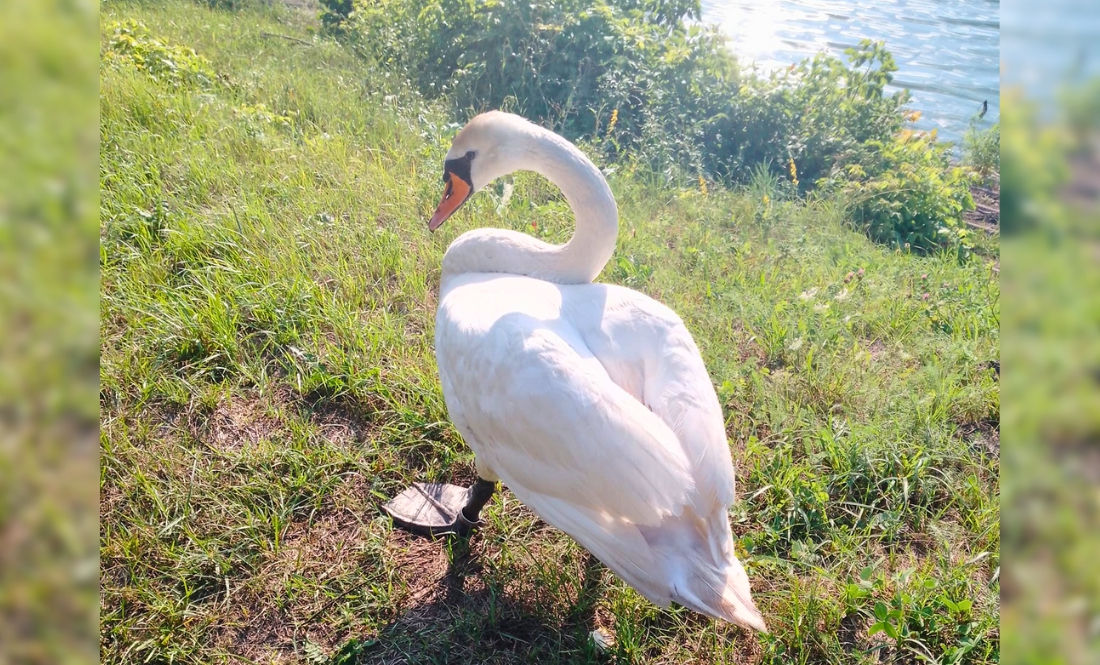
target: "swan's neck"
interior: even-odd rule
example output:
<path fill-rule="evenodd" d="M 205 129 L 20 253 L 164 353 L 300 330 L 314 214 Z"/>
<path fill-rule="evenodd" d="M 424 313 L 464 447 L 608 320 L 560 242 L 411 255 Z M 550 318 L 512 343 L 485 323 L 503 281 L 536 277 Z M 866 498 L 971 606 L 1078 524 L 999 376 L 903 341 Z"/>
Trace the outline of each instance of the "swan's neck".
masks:
<path fill-rule="evenodd" d="M 617 209 L 613 195 L 604 177 L 586 156 L 566 140 L 548 131 L 532 127 L 531 132 L 509 150 L 510 154 L 503 157 L 504 174 L 519 170 L 533 170 L 546 177 L 561 189 L 575 216 L 576 230 L 570 241 L 563 245 L 552 245 L 522 233 L 498 229 L 479 229 L 462 235 L 452 243 L 443 259 L 443 276 L 475 272 L 497 272 L 524 275 L 558 283 L 587 283 L 595 279 L 614 252 L 618 225 Z"/>

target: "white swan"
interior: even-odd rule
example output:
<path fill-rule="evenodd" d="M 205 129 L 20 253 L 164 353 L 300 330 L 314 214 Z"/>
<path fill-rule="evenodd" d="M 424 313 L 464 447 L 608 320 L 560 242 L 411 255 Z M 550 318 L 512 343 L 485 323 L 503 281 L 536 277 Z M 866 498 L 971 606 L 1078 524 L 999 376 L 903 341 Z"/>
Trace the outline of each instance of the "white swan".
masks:
<path fill-rule="evenodd" d="M 465 232 L 450 245 L 444 257 L 434 340 L 444 396 L 451 419 L 475 454 L 480 481 L 468 492 L 446 485 L 418 485 L 386 507 L 401 525 L 428 531 L 462 531 L 473 523 L 499 480 L 545 521 L 568 534 L 650 601 L 665 608 L 672 600 L 701 613 L 763 631 L 766 626 L 750 595 L 749 581 L 736 555 L 726 509 L 734 502 L 734 473 L 719 403 L 695 343 L 677 314 L 643 294 L 618 286 L 592 283 L 615 249 L 618 215 L 613 195 L 598 169 L 568 141 L 515 115 L 493 112 L 476 116 L 455 138 L 444 165 L 445 194 L 428 227 L 434 231 L 475 192 L 500 176 L 522 169 L 534 170 L 559 185 L 576 216 L 576 235 L 564 246 L 554 246 L 518 232 L 489 228 Z"/>

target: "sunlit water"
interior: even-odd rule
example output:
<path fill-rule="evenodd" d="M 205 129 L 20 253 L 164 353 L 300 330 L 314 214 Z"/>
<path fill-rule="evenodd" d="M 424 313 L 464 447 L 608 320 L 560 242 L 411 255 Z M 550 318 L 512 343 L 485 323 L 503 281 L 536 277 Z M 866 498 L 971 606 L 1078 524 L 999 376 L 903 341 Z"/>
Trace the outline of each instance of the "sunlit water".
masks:
<path fill-rule="evenodd" d="M 911 93 L 910 107 L 923 113 L 914 126 L 923 130 L 937 129 L 940 140 L 959 142 L 972 120 L 985 128 L 999 119 L 999 53 L 1000 45 L 999 0 L 767 0 L 702 0 L 704 22 L 717 23 L 730 38 L 730 46 L 746 66 L 754 66 L 764 71 L 786 67 L 822 51 L 842 57 L 845 48 L 857 46 L 861 39 L 884 40 L 898 66 L 892 88 L 908 88 Z M 988 101 L 988 111 L 981 120 L 975 119 L 984 101 Z"/>

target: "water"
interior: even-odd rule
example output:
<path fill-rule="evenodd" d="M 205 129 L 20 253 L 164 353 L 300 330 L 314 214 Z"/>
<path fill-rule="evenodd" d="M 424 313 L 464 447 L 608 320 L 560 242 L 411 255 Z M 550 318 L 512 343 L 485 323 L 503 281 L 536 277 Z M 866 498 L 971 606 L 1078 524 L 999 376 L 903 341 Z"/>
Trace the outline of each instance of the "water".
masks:
<path fill-rule="evenodd" d="M 1024 88 L 1028 96 L 1044 102 L 1053 102 L 1062 89 L 1075 87 L 1100 75 L 1100 11 L 1094 0 L 1016 0 L 1005 4 L 1003 12 L 1002 42 L 1003 80 L 1006 86 L 1018 86 Z"/>
<path fill-rule="evenodd" d="M 730 38 L 730 46 L 744 64 L 765 71 L 786 67 L 822 51 L 841 57 L 845 48 L 857 46 L 861 39 L 884 40 L 898 67 L 891 89 L 909 88 L 912 97 L 909 107 L 923 112 L 913 127 L 923 130 L 937 129 L 940 140 L 958 143 L 986 100 L 989 109 L 978 125 L 985 128 L 999 120 L 999 53 L 1000 47 L 999 0 L 767 0 L 702 0 L 703 20 L 717 24 Z"/>

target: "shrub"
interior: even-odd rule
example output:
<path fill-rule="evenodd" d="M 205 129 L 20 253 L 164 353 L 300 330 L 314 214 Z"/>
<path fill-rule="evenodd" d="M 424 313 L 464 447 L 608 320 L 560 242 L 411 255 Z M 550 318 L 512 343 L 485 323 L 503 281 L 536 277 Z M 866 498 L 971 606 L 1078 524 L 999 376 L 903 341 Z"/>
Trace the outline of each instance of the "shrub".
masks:
<path fill-rule="evenodd" d="M 330 29 L 338 29 L 349 17 L 353 9 L 353 5 L 352 0 L 321 0 L 321 6 L 319 14 L 323 26 Z"/>
<path fill-rule="evenodd" d="M 188 47 L 168 44 L 151 36 L 143 24 L 132 20 L 114 23 L 110 26 L 111 34 L 107 42 L 104 62 L 108 64 L 119 61 L 127 62 L 156 79 L 175 87 L 187 86 L 207 87 L 216 80 L 216 75 L 208 60 Z"/>
<path fill-rule="evenodd" d="M 1020 90 L 1006 90 L 1004 110 L 1001 120 L 1009 128 L 1003 147 L 1003 167 L 1001 172 L 1000 227 L 1003 233 L 1010 234 L 1048 225 L 1058 217 L 1056 202 L 1060 191 L 1069 179 L 1067 156 L 1071 142 L 1058 128 L 1042 121 L 1038 106 L 1033 102 L 1023 98 Z"/>
<path fill-rule="evenodd" d="M 858 48 L 846 49 L 847 63 L 836 57 L 820 54 L 766 78 L 748 78 L 728 104 L 728 109 L 707 121 L 706 144 L 713 146 L 708 153 L 708 170 L 727 181 L 743 182 L 756 164 L 770 163 L 777 173 L 798 181 L 804 192 L 832 170 L 833 165 L 857 152 L 869 141 L 887 141 L 901 129 L 906 118 L 904 108 L 909 99 L 905 91 L 886 96 L 885 89 L 897 68 L 893 58 L 881 43 L 864 40 Z"/>
<path fill-rule="evenodd" d="M 827 171 L 837 156 L 869 139 L 890 137 L 905 122 L 900 110 L 908 98 L 903 92 L 888 96 L 883 92 L 897 66 L 882 45 L 867 41 L 848 52 L 848 63 L 823 54 L 771 78 L 743 77 L 721 34 L 688 21 L 698 15 L 698 3 L 649 0 L 569 0 L 466 2 L 462 0 L 353 0 L 326 0 L 326 23 L 339 26 L 363 55 L 406 77 L 426 98 L 447 97 L 458 114 L 468 116 L 489 108 L 504 108 L 546 123 L 573 140 L 595 140 L 614 157 L 628 155 L 672 176 L 672 164 L 694 181 L 700 172 L 728 184 L 747 181 L 754 166 L 765 161 L 809 186 Z"/>
<path fill-rule="evenodd" d="M 888 142 L 869 141 L 860 155 L 850 163 L 837 166 L 839 173 L 826 185 L 842 189 L 853 203 L 853 221 L 875 241 L 893 245 L 900 249 L 926 253 L 943 247 L 956 246 L 964 255 L 968 247 L 967 232 L 961 220 L 962 211 L 974 208 L 969 189 L 970 181 L 963 168 L 951 165 L 948 146 L 936 144 L 934 134 L 904 130 Z"/>
<path fill-rule="evenodd" d="M 447 97 L 458 114 L 468 116 L 490 108 L 505 108 L 545 123 L 574 140 L 598 137 L 617 109 L 616 133 L 605 146 L 616 152 L 637 148 L 644 136 L 661 133 L 646 125 L 661 121 L 676 144 L 693 133 L 688 126 L 700 116 L 692 108 L 701 99 L 736 85 L 736 64 L 716 30 L 686 24 L 683 19 L 698 16 L 698 2 L 544 0 L 535 3 L 511 0 L 471 3 L 460 0 L 356 0 L 339 27 L 352 36 L 353 44 L 366 56 L 406 77 L 427 98 Z M 330 23 L 345 15 L 340 0 L 325 0 Z M 669 152 L 685 152 L 676 145 Z"/>

